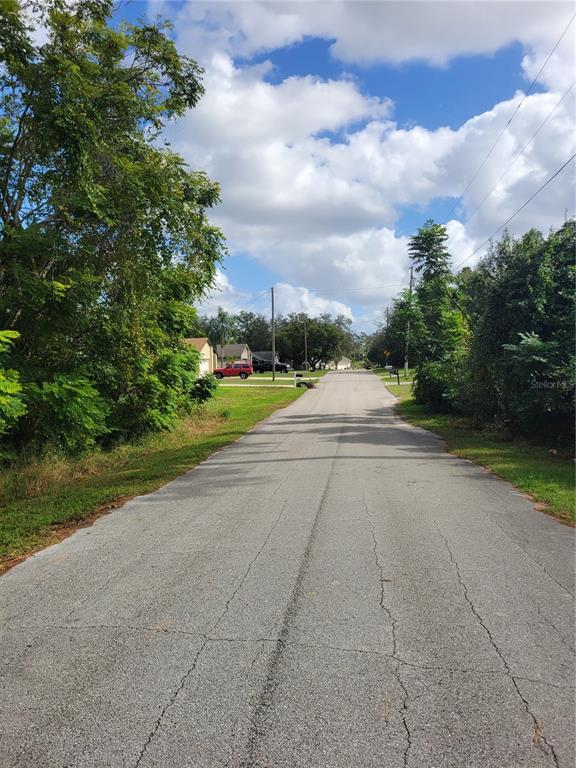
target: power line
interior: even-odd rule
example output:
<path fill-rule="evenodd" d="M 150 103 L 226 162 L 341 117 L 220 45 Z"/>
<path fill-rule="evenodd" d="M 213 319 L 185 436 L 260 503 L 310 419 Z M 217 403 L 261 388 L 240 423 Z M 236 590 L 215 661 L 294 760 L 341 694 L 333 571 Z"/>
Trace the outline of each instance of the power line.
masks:
<path fill-rule="evenodd" d="M 457 265 L 453 270 L 458 270 L 462 265 L 482 249 L 490 240 L 510 223 L 515 217 L 519 213 L 552 181 L 576 158 L 576 153 L 574 153 L 562 166 L 539 187 L 529 198 L 500 226 L 478 247 Z"/>
<path fill-rule="evenodd" d="M 498 186 L 504 177 L 522 155 L 528 147 L 534 140 L 541 130 L 571 91 L 576 87 L 576 80 L 567 90 L 546 117 L 529 140 L 517 151 L 512 160 L 490 190 L 485 196 L 480 203 L 467 218 L 466 223 L 468 224 L 471 220 L 478 212 L 492 193 Z"/>
<path fill-rule="evenodd" d="M 238 311 L 249 305 L 254 303 L 264 296 L 264 295 L 268 293 L 268 289 L 264 289 L 258 293 L 253 297 L 237 307 L 235 311 Z M 215 293 L 206 298 L 211 300 L 217 298 L 219 294 Z"/>
<path fill-rule="evenodd" d="M 539 77 L 564 37 L 570 26 L 576 17 L 575 13 L 571 18 L 532 81 L 523 97 L 516 107 L 505 125 L 491 146 L 488 152 L 465 188 L 456 201 L 444 220 L 442 224 L 446 224 L 450 217 L 462 200 L 465 194 L 470 188 L 489 158 L 502 137 L 531 92 Z"/>
<path fill-rule="evenodd" d="M 387 288 L 394 288 L 405 284 L 402 281 L 397 283 L 363 287 L 321 287 L 299 286 L 284 287 L 275 285 L 276 292 L 283 291 L 287 292 L 297 290 L 305 290 L 317 292 L 328 292 L 332 293 L 351 292 L 362 292 L 374 290 L 381 290 Z"/>
<path fill-rule="evenodd" d="M 237 307 L 237 311 L 245 307 L 254 303 L 265 296 L 268 292 L 268 289 L 264 289 L 255 295 L 254 297 L 242 304 Z"/>
<path fill-rule="evenodd" d="M 275 285 L 274 289 L 276 293 L 281 292 L 305 291 L 316 292 L 329 292 L 333 294 L 337 294 L 341 292 L 353 292 L 378 291 L 389 288 L 396 288 L 405 284 L 402 282 L 389 284 L 372 286 L 364 288 L 350 287 L 340 288 L 300 286 L 284 287 Z M 237 307 L 236 312 L 256 302 L 268 294 L 269 289 L 264 289 L 258 293 L 253 297 Z M 209 298 L 216 298 L 216 296 L 212 296 Z"/>

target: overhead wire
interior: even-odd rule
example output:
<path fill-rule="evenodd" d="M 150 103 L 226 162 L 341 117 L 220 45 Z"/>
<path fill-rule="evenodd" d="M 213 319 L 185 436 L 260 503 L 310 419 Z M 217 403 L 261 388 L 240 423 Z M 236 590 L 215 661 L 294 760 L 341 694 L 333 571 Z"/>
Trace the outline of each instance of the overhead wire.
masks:
<path fill-rule="evenodd" d="M 536 83 L 576 17 L 576 12 L 570 19 L 533 79 L 529 86 L 468 183 L 450 210 L 443 223 L 446 224 L 450 217 L 474 182 L 490 157 L 504 134 L 516 116 L 533 89 Z M 532 136 L 515 155 L 497 181 L 468 218 L 468 221 L 475 216 L 507 173 L 532 142 L 557 109 L 575 86 L 575 81 L 563 95 Z M 501 225 L 479 246 L 456 266 L 455 270 L 475 255 L 519 213 L 572 162 L 576 156 L 576 152 L 550 177 Z M 382 285 L 362 287 L 316 287 L 302 286 L 295 289 L 319 292 L 343 293 L 350 292 L 362 292 L 398 287 L 404 283 L 391 283 Z M 254 303 L 269 291 L 265 288 L 249 300 L 239 306 L 238 310 Z M 275 286 L 275 291 L 294 291 L 294 287 Z"/>
<path fill-rule="evenodd" d="M 498 135 L 470 180 L 454 204 L 445 218 L 442 224 L 446 224 L 452 214 L 458 206 L 466 193 L 470 188 L 487 162 L 502 137 L 512 122 L 526 100 L 532 91 L 538 79 L 548 63 L 576 17 L 576 12 L 571 18 L 530 84 L 523 97 L 517 105 L 506 123 Z"/>
<path fill-rule="evenodd" d="M 374 290 L 381 290 L 387 288 L 394 288 L 405 284 L 402 282 L 380 285 L 376 285 L 364 287 L 325 287 L 303 286 L 275 286 L 275 291 L 279 292 L 283 291 L 287 292 L 300 289 L 318 292 L 329 292 L 333 293 L 352 292 L 362 292 Z"/>
<path fill-rule="evenodd" d="M 574 153 L 562 166 L 539 187 L 524 203 L 477 248 L 458 264 L 454 268 L 454 270 L 459 269 L 462 265 L 476 254 L 489 243 L 491 239 L 503 229 L 546 187 L 576 158 L 576 153 Z"/>
<path fill-rule="evenodd" d="M 530 145 L 551 117 L 576 85 L 576 80 L 567 90 L 542 122 L 528 141 L 518 150 L 509 164 L 495 183 L 479 204 L 466 219 L 467 223 L 475 216 L 509 171 Z"/>

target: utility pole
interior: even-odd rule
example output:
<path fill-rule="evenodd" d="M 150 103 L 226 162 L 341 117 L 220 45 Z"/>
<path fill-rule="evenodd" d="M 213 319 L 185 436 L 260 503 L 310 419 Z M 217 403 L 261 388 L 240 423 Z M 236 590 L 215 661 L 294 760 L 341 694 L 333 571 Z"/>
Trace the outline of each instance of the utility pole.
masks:
<path fill-rule="evenodd" d="M 408 375 L 409 362 L 408 361 L 409 346 L 410 324 L 410 314 L 407 321 L 406 335 L 405 346 L 405 354 L 404 369 L 405 379 L 407 379 Z M 413 266 L 410 269 L 409 296 L 410 300 L 409 307 L 409 312 L 411 312 L 412 304 L 411 304 L 413 284 Z"/>
<path fill-rule="evenodd" d="M 307 319 L 305 316 L 304 321 L 304 338 L 305 356 L 304 354 L 305 359 L 304 363 L 305 365 L 305 369 L 307 372 L 309 367 L 308 362 L 308 358 L 307 335 Z"/>
<path fill-rule="evenodd" d="M 388 330 L 389 324 L 389 307 L 386 307 L 386 330 Z"/>
<path fill-rule="evenodd" d="M 275 306 L 274 287 L 271 287 L 271 323 L 272 345 L 272 380 L 275 381 L 276 355 L 275 330 Z"/>

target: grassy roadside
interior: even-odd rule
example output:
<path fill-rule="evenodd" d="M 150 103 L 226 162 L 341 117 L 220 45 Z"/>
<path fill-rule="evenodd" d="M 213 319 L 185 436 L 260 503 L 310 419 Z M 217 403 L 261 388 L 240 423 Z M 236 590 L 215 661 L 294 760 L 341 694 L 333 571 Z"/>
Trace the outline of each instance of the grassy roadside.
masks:
<path fill-rule="evenodd" d="M 389 371 L 384 368 L 373 368 L 373 372 L 380 376 L 385 383 L 394 383 L 397 379 L 396 374 L 390 375 Z M 408 369 L 408 378 L 406 379 L 404 374 L 404 370 L 403 368 L 399 370 L 399 375 L 401 383 L 407 381 L 411 382 L 413 378 L 414 371 L 413 367 Z"/>
<path fill-rule="evenodd" d="M 288 384 L 293 385 L 294 381 L 294 372 L 284 373 L 275 373 L 275 381 L 272 381 L 272 372 L 268 371 L 263 373 L 255 373 L 242 382 L 244 384 L 249 384 L 253 386 L 273 386 L 276 384 Z M 328 372 L 323 370 L 312 372 L 299 372 L 302 379 L 315 381 L 325 375 Z M 229 379 L 223 379 L 231 383 L 240 383 L 240 379 L 236 379 L 234 376 Z"/>
<path fill-rule="evenodd" d="M 202 414 L 182 421 L 174 431 L 154 434 L 135 444 L 124 445 L 108 452 L 96 452 L 74 461 L 55 457 L 0 474 L 0 573 L 22 556 L 61 539 L 82 522 L 91 522 L 95 517 L 131 497 L 152 491 L 196 465 L 213 452 L 238 438 L 262 419 L 292 402 L 304 392 L 299 389 L 262 388 L 219 389 L 216 398 L 208 403 Z"/>
<path fill-rule="evenodd" d="M 413 402 L 409 387 L 390 384 L 384 380 L 390 392 L 399 398 L 397 413 L 408 422 L 433 432 L 445 439 L 449 451 L 456 455 L 473 461 L 483 466 L 527 493 L 537 501 L 540 508 L 565 522 L 573 524 L 576 520 L 575 499 L 575 468 L 572 455 L 552 454 L 546 448 L 529 444 L 520 440 L 502 442 L 492 435 L 470 428 L 463 419 L 453 415 L 430 412 L 424 407 Z"/>

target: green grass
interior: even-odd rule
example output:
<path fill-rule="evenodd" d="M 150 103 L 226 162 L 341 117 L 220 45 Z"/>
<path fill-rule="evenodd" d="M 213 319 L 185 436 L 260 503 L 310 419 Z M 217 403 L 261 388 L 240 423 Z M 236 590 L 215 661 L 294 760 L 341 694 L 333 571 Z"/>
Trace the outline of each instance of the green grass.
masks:
<path fill-rule="evenodd" d="M 130 497 L 152 491 L 196 465 L 215 451 L 238 438 L 258 422 L 278 409 L 289 404 L 302 394 L 304 390 L 263 388 L 239 388 L 219 389 L 215 398 L 209 402 L 201 414 L 182 421 L 174 431 L 154 434 L 137 443 L 124 445 L 108 452 L 95 452 L 74 461 L 54 457 L 9 470 L 0 475 L 0 570 L 12 560 L 62 538 L 62 526 L 79 523 L 96 512 Z"/>
<path fill-rule="evenodd" d="M 324 376 L 329 371 L 322 370 L 311 372 L 297 371 L 298 374 L 302 374 L 302 377 L 317 378 Z M 256 380 L 264 378 L 272 378 L 272 371 L 267 371 L 262 373 L 255 373 L 250 376 L 250 380 Z M 290 371 L 287 373 L 276 372 L 276 379 L 284 379 L 289 381 L 293 381 L 294 375 L 294 371 Z"/>
<path fill-rule="evenodd" d="M 397 380 L 396 373 L 391 377 L 389 372 L 383 368 L 376 368 L 372 370 L 383 380 L 385 384 L 391 384 Z M 403 367 L 399 372 L 400 381 L 405 384 L 406 382 L 411 383 L 413 378 L 414 369 L 410 368 L 408 370 L 408 377 L 405 379 Z"/>
<path fill-rule="evenodd" d="M 233 384 L 237 384 L 266 387 L 273 387 L 279 384 L 286 385 L 293 385 L 294 381 L 294 373 L 290 372 L 286 374 L 282 373 L 276 373 L 275 380 L 272 382 L 272 372 L 268 371 L 261 374 L 253 374 L 244 380 L 237 377 L 224 378 L 221 382 L 225 384 L 229 383 Z M 314 372 L 302 372 L 302 380 L 310 379 L 314 381 L 325 375 L 328 371 L 316 371 Z"/>
<path fill-rule="evenodd" d="M 473 461 L 483 466 L 528 494 L 538 502 L 543 510 L 566 522 L 574 523 L 576 519 L 575 500 L 575 468 L 572 455 L 565 453 L 551 454 L 547 448 L 531 444 L 521 440 L 507 441 L 500 440 L 493 434 L 473 429 L 461 418 L 453 415 L 430 412 L 425 406 L 414 403 L 409 387 L 386 383 L 388 389 L 399 398 L 397 413 L 408 422 L 438 434 L 446 441 L 448 450 L 456 455 Z"/>

